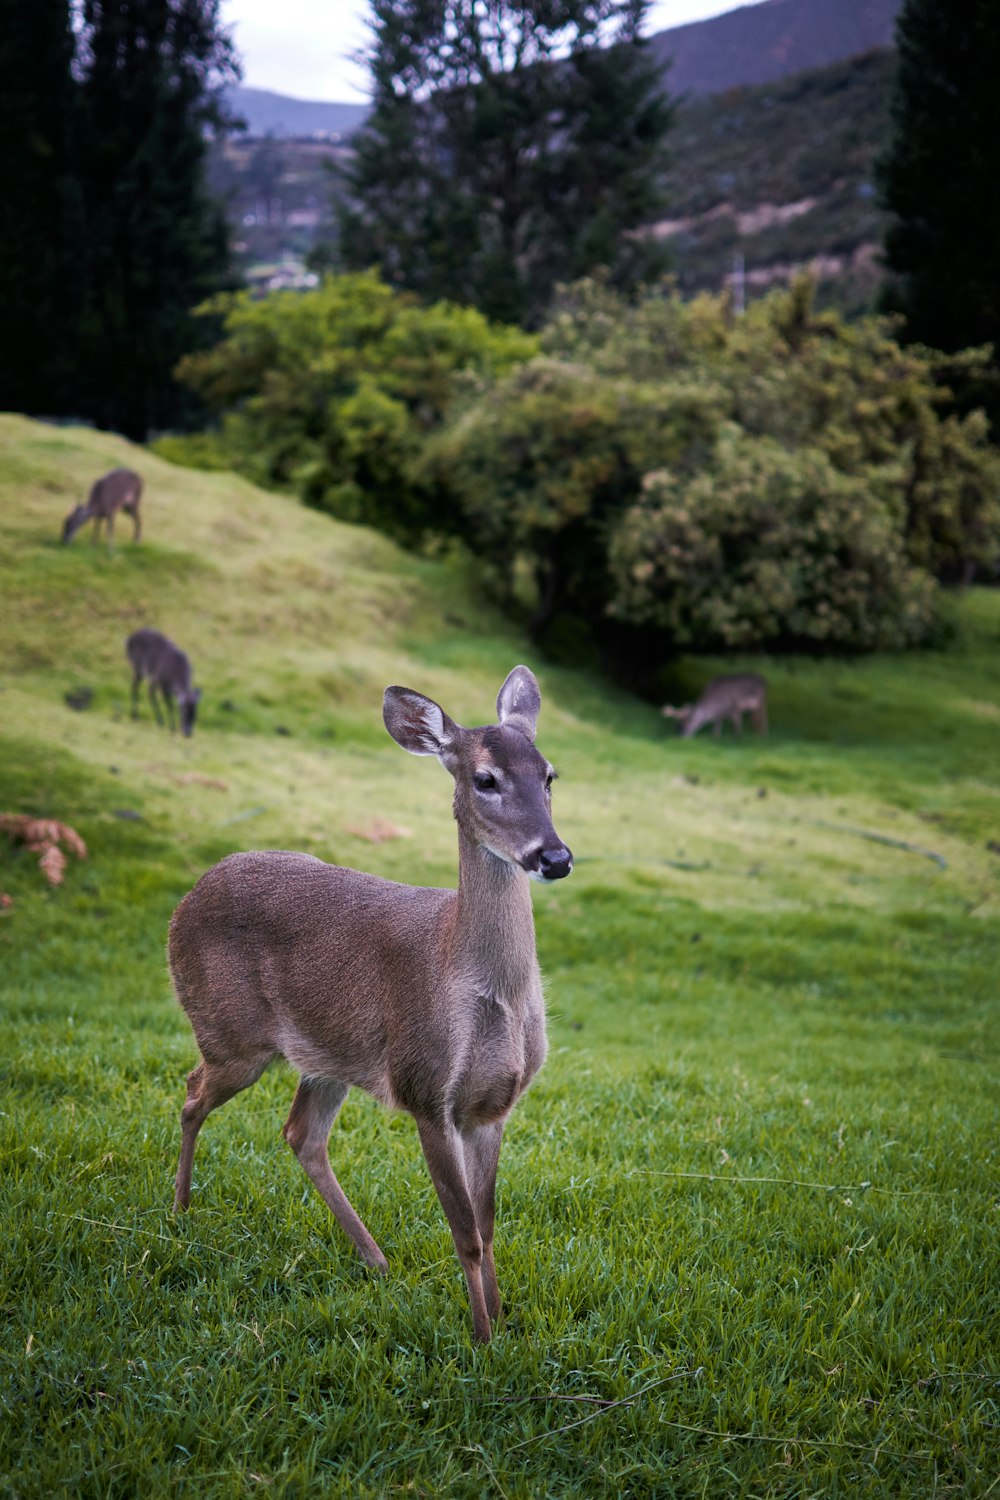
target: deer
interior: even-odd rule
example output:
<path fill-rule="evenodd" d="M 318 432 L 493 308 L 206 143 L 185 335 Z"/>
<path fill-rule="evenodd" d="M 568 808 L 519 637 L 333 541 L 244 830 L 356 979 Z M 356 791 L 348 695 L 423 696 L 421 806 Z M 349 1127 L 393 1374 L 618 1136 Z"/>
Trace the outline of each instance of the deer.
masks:
<path fill-rule="evenodd" d="M 134 543 L 141 540 L 141 521 L 139 511 L 143 482 L 139 474 L 129 468 L 115 468 L 97 479 L 91 488 L 87 504 L 77 505 L 63 523 L 62 542 L 67 544 L 80 528 L 90 519 L 94 520 L 93 541 L 98 539 L 101 522 L 105 523 L 108 549 L 111 549 L 115 514 L 120 510 L 130 514 L 134 523 Z"/>
<path fill-rule="evenodd" d="M 202 1059 L 187 1077 L 174 1207 L 188 1209 L 196 1138 L 209 1113 L 256 1081 L 272 1061 L 282 1057 L 301 1075 L 282 1135 L 366 1266 L 385 1275 L 388 1261 L 342 1189 L 331 1167 L 328 1138 L 350 1087 L 362 1088 L 384 1105 L 410 1114 L 466 1280 L 475 1341 L 487 1343 L 502 1311 L 494 1257 L 495 1182 L 505 1122 L 546 1057 L 545 1011 L 528 880 L 550 883 L 570 875 L 574 858 L 553 827 L 550 791 L 556 771 L 534 745 L 541 694 L 532 671 L 520 664 L 509 673 L 497 696 L 497 724 L 463 729 L 434 700 L 403 686 L 388 686 L 383 697 L 383 723 L 393 740 L 412 755 L 436 757 L 454 779 L 453 811 L 458 831 L 458 888 L 425 888 L 394 882 L 301 853 L 272 850 L 231 854 L 207 872 L 180 903 L 169 925 L 168 963 L 176 997 L 190 1021 Z"/>
<path fill-rule="evenodd" d="M 162 727 L 163 721 L 156 695 L 158 689 L 166 703 L 171 733 L 175 730 L 174 704 L 176 703 L 182 734 L 187 738 L 192 734 L 202 690 L 192 685 L 192 668 L 188 656 L 166 636 L 153 629 L 143 628 L 131 633 L 126 642 L 126 654 L 133 671 L 131 691 L 131 717 L 138 719 L 138 692 L 143 678 L 148 682 L 149 697 L 157 723 Z"/>
<path fill-rule="evenodd" d="M 666 704 L 662 709 L 662 715 L 680 720 L 680 732 L 683 737 L 691 737 L 707 724 L 713 724 L 713 732 L 716 737 L 720 735 L 723 721 L 728 719 L 738 734 L 742 734 L 744 712 L 751 714 L 754 729 L 761 734 L 767 733 L 767 682 L 760 674 L 749 673 L 718 676 L 710 681 L 696 702 L 678 708 Z"/>

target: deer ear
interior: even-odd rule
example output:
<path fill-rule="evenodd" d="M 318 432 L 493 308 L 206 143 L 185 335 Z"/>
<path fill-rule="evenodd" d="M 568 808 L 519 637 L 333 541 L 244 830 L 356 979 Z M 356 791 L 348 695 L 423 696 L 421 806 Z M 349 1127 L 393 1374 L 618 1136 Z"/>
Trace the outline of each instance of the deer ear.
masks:
<path fill-rule="evenodd" d="M 411 754 L 441 756 L 458 732 L 455 724 L 432 699 L 404 687 L 390 686 L 385 690 L 383 702 L 383 719 L 387 730 L 394 740 Z"/>
<path fill-rule="evenodd" d="M 519 730 L 533 743 L 535 739 L 537 719 L 541 703 L 539 687 L 533 673 L 526 666 L 518 665 L 511 671 L 500 690 L 497 700 L 497 714 L 500 723 Z"/>

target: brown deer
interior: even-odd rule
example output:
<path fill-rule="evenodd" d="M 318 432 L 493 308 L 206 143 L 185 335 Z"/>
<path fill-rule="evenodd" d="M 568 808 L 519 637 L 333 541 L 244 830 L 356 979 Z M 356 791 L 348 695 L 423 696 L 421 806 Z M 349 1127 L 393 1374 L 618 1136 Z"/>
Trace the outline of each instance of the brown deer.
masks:
<path fill-rule="evenodd" d="M 714 736 L 720 736 L 723 720 L 728 719 L 741 735 L 743 714 L 750 712 L 754 729 L 763 734 L 767 732 L 767 682 L 759 674 L 735 674 L 716 677 L 706 687 L 697 702 L 677 708 L 667 705 L 662 708 L 662 715 L 680 720 L 680 732 L 683 737 L 691 737 L 707 724 L 712 724 Z"/>
<path fill-rule="evenodd" d="M 61 540 L 67 544 L 87 520 L 94 519 L 93 541 L 98 539 L 101 522 L 105 522 L 108 548 L 111 548 L 115 513 L 120 510 L 130 514 L 134 523 L 134 542 L 141 540 L 141 521 L 139 511 L 143 482 L 139 474 L 129 468 L 116 468 L 95 481 L 86 504 L 77 506 L 65 520 Z"/>
<path fill-rule="evenodd" d="M 188 737 L 192 734 L 202 689 L 193 687 L 191 663 L 187 655 L 164 635 L 153 629 L 144 628 L 133 632 L 126 641 L 126 653 L 133 672 L 131 704 L 132 719 L 138 718 L 138 694 L 141 681 L 145 679 L 148 683 L 150 701 L 157 723 L 162 726 L 163 720 L 156 696 L 158 689 L 166 703 L 171 732 L 175 729 L 174 705 L 176 701 L 183 736 Z"/>
<path fill-rule="evenodd" d="M 347 1199 L 331 1168 L 327 1145 L 334 1120 L 352 1085 L 414 1116 L 431 1178 L 448 1221 L 467 1283 L 476 1340 L 487 1342 L 501 1308 L 493 1251 L 495 1178 L 505 1120 L 546 1057 L 543 991 L 536 955 L 529 877 L 551 882 L 571 873 L 572 854 L 553 828 L 550 789 L 555 772 L 534 744 L 541 695 L 532 672 L 520 665 L 511 671 L 497 698 L 497 725 L 462 729 L 431 699 L 398 685 L 385 689 L 382 718 L 389 733 L 407 752 L 437 757 L 453 777 L 459 853 L 458 890 L 403 885 L 297 853 L 264 851 L 233 854 L 207 872 L 174 912 L 167 955 L 175 991 L 193 1026 L 202 1060 L 188 1076 L 174 1207 L 188 1208 L 195 1139 L 209 1112 L 257 1080 L 271 1061 L 282 1056 L 302 1075 L 283 1133 L 307 1174 L 369 1268 L 388 1270 L 383 1253 Z"/>

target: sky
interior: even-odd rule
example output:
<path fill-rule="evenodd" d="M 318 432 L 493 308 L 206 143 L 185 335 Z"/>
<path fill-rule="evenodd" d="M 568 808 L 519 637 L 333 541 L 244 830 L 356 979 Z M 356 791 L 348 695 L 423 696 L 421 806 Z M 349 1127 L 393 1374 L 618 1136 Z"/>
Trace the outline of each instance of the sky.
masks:
<path fill-rule="evenodd" d="M 304 99 L 340 102 L 360 102 L 365 96 L 365 72 L 350 60 L 350 54 L 364 42 L 366 34 L 364 19 L 368 12 L 367 0 L 222 0 L 221 13 L 224 24 L 231 29 L 243 63 L 243 84 Z M 652 0 L 647 31 L 652 33 L 735 9 L 741 0 Z"/>

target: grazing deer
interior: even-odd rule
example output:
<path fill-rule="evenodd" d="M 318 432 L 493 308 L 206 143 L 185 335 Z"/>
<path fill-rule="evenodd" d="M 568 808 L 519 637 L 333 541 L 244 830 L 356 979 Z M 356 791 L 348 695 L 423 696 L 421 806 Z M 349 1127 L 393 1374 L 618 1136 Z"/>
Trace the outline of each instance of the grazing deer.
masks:
<path fill-rule="evenodd" d="M 662 708 L 662 715 L 680 720 L 682 737 L 693 737 L 704 725 L 712 723 L 714 736 L 719 736 L 723 720 L 729 719 L 737 733 L 742 733 L 743 713 L 751 713 L 754 729 L 763 734 L 767 732 L 767 684 L 765 678 L 757 674 L 720 675 L 709 683 L 696 703 L 677 708 L 667 705 Z"/>
<path fill-rule="evenodd" d="M 234 853 L 209 870 L 178 906 L 170 925 L 168 959 L 176 996 L 189 1017 L 203 1059 L 188 1076 L 174 1207 L 188 1208 L 195 1139 L 209 1112 L 257 1080 L 271 1061 L 282 1056 L 302 1075 L 282 1134 L 367 1266 L 386 1272 L 385 1256 L 345 1196 L 331 1168 L 327 1145 L 334 1120 L 352 1084 L 414 1117 L 431 1178 L 449 1223 L 468 1288 L 476 1340 L 487 1342 L 501 1306 L 493 1254 L 495 1178 L 505 1120 L 546 1056 L 545 1018 L 528 879 L 557 880 L 571 873 L 573 856 L 553 828 L 550 789 L 555 772 L 533 745 L 541 696 L 532 672 L 520 665 L 509 674 L 497 698 L 498 725 L 462 729 L 431 699 L 398 685 L 385 689 L 382 714 L 388 732 L 407 752 L 437 757 L 453 777 L 459 852 L 458 890 L 412 887 L 328 864 L 310 855 L 277 851 Z"/>
<path fill-rule="evenodd" d="M 133 469 L 117 468 L 99 478 L 93 485 L 87 503 L 76 507 L 65 520 L 61 540 L 67 544 L 87 520 L 94 519 L 93 539 L 97 541 L 101 520 L 105 522 L 108 548 L 111 548 L 115 512 L 121 510 L 131 515 L 134 523 L 134 542 L 141 540 L 141 523 L 139 507 L 143 484 L 141 477 Z"/>
<path fill-rule="evenodd" d="M 126 644 L 126 654 L 133 670 L 132 693 L 132 719 L 138 718 L 138 694 L 141 681 L 147 679 L 150 700 L 157 723 L 162 726 L 163 722 L 155 691 L 160 691 L 166 703 L 171 731 L 175 729 L 174 705 L 176 701 L 183 735 L 189 737 L 193 730 L 202 689 L 192 687 L 192 669 L 188 656 L 164 635 L 154 629 L 140 629 L 129 635 Z"/>

